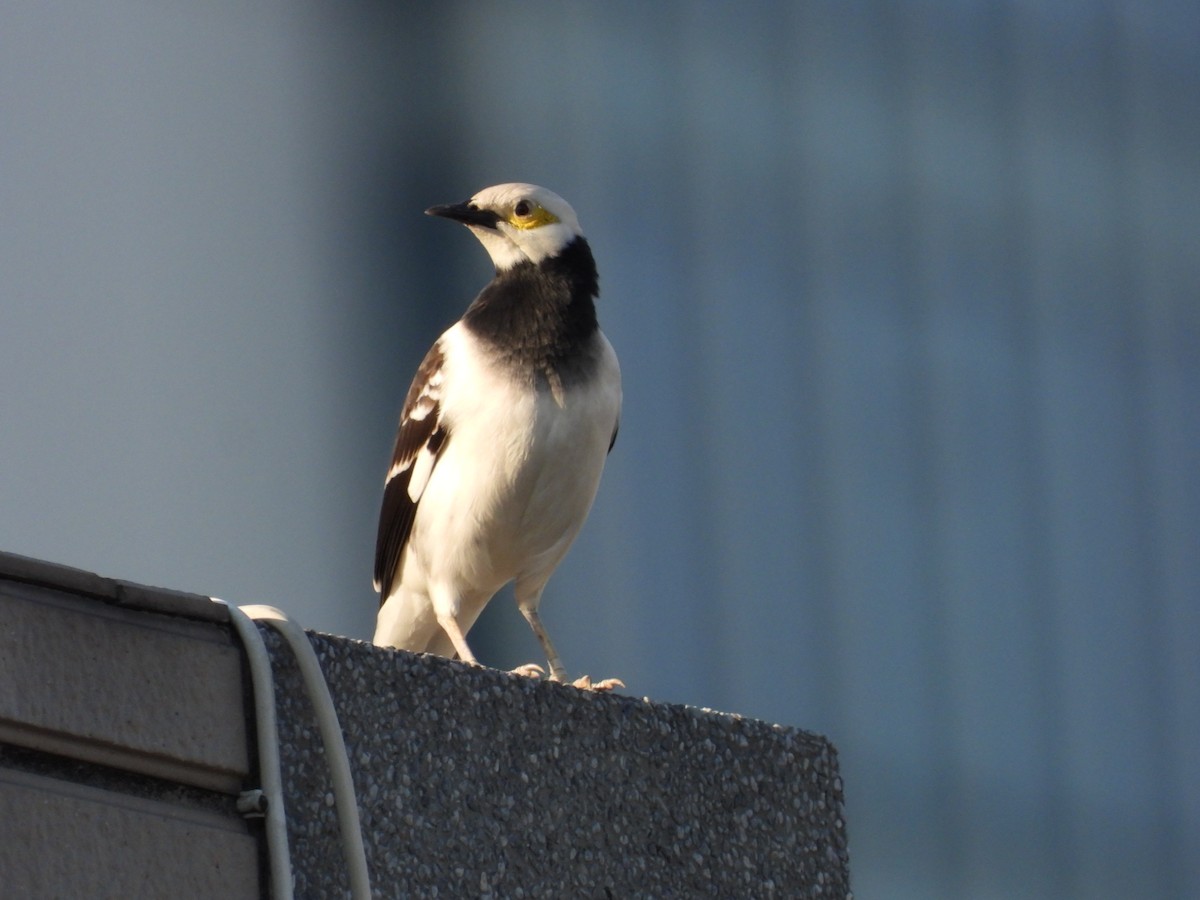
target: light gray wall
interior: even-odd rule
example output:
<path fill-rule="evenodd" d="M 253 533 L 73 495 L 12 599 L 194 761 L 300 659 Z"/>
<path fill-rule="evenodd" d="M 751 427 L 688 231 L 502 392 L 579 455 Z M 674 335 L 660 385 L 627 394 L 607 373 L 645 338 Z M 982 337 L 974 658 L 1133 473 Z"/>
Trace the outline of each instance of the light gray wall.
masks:
<path fill-rule="evenodd" d="M 1200 553 L 1200 354 L 1200 64 L 1195 4 L 928 3 L 442 5 L 413 12 L 379 5 L 59 4 L 0 10 L 0 548 L 136 580 L 284 607 L 309 627 L 368 637 L 375 603 L 368 584 L 381 479 L 403 393 L 422 352 L 489 276 L 484 254 L 469 236 L 420 212 L 500 180 L 535 180 L 563 193 L 578 209 L 602 269 L 602 322 L 623 360 L 625 419 L 591 522 L 547 593 L 546 615 L 571 669 L 624 677 L 635 693 L 743 712 L 829 733 L 843 754 L 855 888 L 862 897 L 1174 897 L 1200 893 Z M 506 666 L 533 659 L 537 648 L 505 599 L 473 636 L 484 659 Z"/>

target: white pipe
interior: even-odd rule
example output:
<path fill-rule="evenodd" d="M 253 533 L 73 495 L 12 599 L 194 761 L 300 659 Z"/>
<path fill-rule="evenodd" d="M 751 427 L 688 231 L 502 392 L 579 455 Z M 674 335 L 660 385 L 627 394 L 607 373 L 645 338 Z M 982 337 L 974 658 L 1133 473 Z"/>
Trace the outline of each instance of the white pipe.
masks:
<path fill-rule="evenodd" d="M 302 629 L 277 608 L 261 605 L 251 605 L 240 608 L 250 618 L 268 623 L 281 633 L 290 646 L 302 674 L 307 692 L 313 704 L 331 774 L 344 854 L 349 874 L 351 893 L 354 900 L 371 900 L 370 884 L 354 785 L 344 737 L 327 683 L 309 639 Z"/>
<path fill-rule="evenodd" d="M 239 609 L 216 598 L 210 598 L 227 607 L 230 619 L 245 649 L 250 669 L 253 690 L 260 777 L 267 800 L 265 814 L 271 897 L 275 900 L 293 900 L 292 877 L 280 764 L 273 674 L 270 659 L 261 635 L 253 621 Z"/>

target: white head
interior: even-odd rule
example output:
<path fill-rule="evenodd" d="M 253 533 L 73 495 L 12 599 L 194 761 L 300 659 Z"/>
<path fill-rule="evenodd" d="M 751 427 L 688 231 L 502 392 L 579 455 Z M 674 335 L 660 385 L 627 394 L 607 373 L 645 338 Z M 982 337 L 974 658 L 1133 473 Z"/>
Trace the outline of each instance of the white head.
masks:
<path fill-rule="evenodd" d="M 558 253 L 573 240 L 582 235 L 575 212 L 561 197 L 545 188 L 525 183 L 507 183 L 483 189 L 465 203 L 431 207 L 426 214 L 452 219 L 466 225 L 483 244 L 499 272 L 527 260 L 535 264 Z"/>

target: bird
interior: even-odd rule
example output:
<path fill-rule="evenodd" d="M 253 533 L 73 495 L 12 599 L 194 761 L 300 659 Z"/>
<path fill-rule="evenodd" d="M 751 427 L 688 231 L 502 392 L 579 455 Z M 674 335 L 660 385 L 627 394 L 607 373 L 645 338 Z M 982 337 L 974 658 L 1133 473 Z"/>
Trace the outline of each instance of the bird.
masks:
<path fill-rule="evenodd" d="M 538 612 L 544 588 L 586 520 L 619 428 L 622 394 L 619 360 L 597 321 L 598 276 L 593 254 L 571 206 L 551 190 L 527 183 L 507 183 L 485 188 L 465 202 L 430 207 L 425 214 L 461 223 L 484 245 L 496 272 L 460 318 L 437 339 L 420 364 L 405 399 L 380 510 L 373 583 L 381 598 L 373 644 L 478 663 L 465 637 L 487 603 L 505 585 L 513 582 L 516 604 L 541 645 L 552 681 L 565 682 L 568 674 Z M 624 685 L 616 678 L 597 682 L 584 675 L 572 683 L 579 687 L 605 690 Z M 528 664 L 513 671 L 538 678 L 546 674 L 540 665 Z"/>

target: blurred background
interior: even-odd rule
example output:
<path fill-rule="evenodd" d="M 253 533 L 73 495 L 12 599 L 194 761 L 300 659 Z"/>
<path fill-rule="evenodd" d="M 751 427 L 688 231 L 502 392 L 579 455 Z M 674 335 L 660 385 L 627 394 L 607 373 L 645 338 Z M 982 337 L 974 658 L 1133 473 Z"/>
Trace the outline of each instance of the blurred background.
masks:
<path fill-rule="evenodd" d="M 571 670 L 624 678 L 631 694 L 733 711 L 828 734 L 842 754 L 855 891 L 860 898 L 1200 897 L 1200 8 L 1193 2 L 909 2 L 505 4 L 58 2 L 0 7 L 0 548 L 149 584 L 282 607 L 308 627 L 368 639 L 377 605 L 370 583 L 378 503 L 400 406 L 420 356 L 491 275 L 485 252 L 467 232 L 421 213 L 499 181 L 528 180 L 560 192 L 576 207 L 601 267 L 601 322 L 623 361 L 623 426 L 589 524 L 545 595 L 544 614 Z M 505 667 L 537 658 L 537 645 L 504 594 L 471 636 L 481 659 Z"/>

